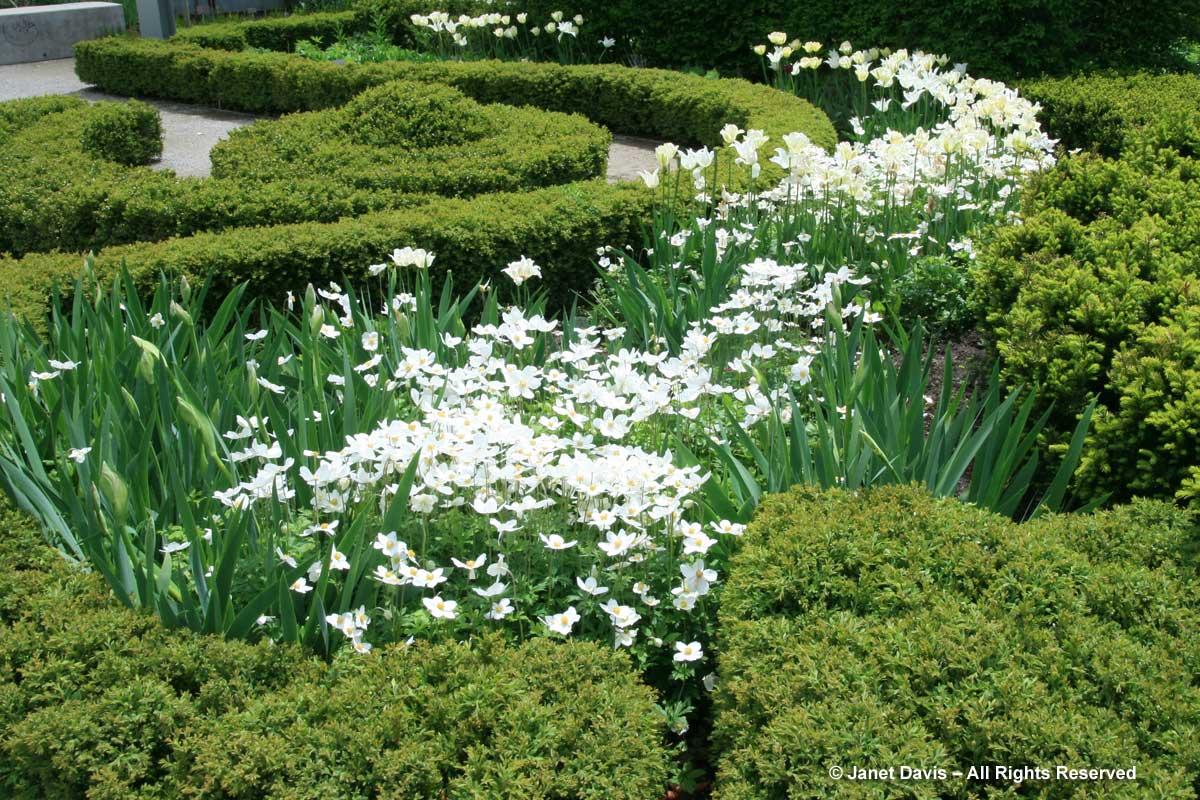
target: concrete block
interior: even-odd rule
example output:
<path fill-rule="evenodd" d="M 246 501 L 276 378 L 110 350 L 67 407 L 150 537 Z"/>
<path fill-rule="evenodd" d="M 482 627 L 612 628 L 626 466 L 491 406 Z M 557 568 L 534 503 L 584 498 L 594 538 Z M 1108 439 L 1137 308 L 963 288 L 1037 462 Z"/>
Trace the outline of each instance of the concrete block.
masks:
<path fill-rule="evenodd" d="M 122 5 L 106 2 L 79 2 L 58 5 L 0 8 L 0 65 L 67 58 L 72 57 L 74 43 L 97 38 L 126 29 Z"/>
<path fill-rule="evenodd" d="M 174 10 L 172 0 L 136 0 L 139 32 L 141 36 L 146 38 L 167 39 L 175 34 L 175 25 Z"/>

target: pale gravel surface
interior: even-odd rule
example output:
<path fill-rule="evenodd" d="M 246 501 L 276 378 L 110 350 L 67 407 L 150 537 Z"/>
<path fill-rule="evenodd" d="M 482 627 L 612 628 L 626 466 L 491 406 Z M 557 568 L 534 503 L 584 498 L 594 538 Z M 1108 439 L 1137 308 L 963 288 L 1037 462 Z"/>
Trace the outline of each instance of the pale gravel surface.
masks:
<path fill-rule="evenodd" d="M 209 153 L 212 147 L 232 130 L 260 119 L 254 115 L 158 100 L 146 100 L 160 110 L 164 131 L 163 157 L 153 168 L 172 170 L 180 176 L 207 176 L 211 168 Z M 0 66 L 0 101 L 50 94 L 73 94 L 90 101 L 126 99 L 91 89 L 75 76 L 73 58 L 49 61 Z M 653 169 L 655 165 L 654 148 L 659 142 L 640 138 L 616 135 L 609 151 L 608 181 L 637 180 L 639 171 Z"/>

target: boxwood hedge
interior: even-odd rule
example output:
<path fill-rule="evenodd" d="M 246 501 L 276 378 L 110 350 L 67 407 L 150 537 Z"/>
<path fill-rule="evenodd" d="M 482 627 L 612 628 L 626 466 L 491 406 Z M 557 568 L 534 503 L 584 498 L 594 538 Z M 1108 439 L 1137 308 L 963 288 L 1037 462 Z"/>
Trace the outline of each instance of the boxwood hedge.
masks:
<path fill-rule="evenodd" d="M 213 150 L 214 179 L 177 179 L 170 173 L 125 166 L 144 162 L 162 146 L 156 110 L 144 104 L 82 103 L 41 116 L 19 110 L 30 101 L 14 101 L 6 134 L 0 135 L 0 252 L 15 255 L 57 249 L 77 252 L 106 246 L 237 227 L 307 221 L 330 221 L 371 211 L 420 205 L 422 192 L 462 197 L 489 191 L 513 191 L 592 178 L 603 174 L 611 134 L 580 117 L 500 105 L 481 106 L 448 87 L 439 87 L 487 121 L 487 135 L 456 146 L 414 147 L 411 141 L 382 146 L 353 142 L 368 127 L 351 106 L 257 123 L 237 131 Z M 397 97 L 379 98 L 380 91 L 394 94 L 399 89 L 389 84 L 370 89 L 360 102 L 395 112 Z M 435 114 L 411 114 L 425 131 L 431 128 Z M 408 84 L 408 92 L 429 96 L 427 84 Z M 465 109 L 456 107 L 453 118 L 461 120 Z"/>
<path fill-rule="evenodd" d="M 79 572 L 44 545 L 27 520 L 5 508 L 0 514 L 0 793 L 15 800 L 50 797 L 106 799 L 196 797 L 256 800 L 266 797 L 350 799 L 368 797 L 611 798 L 642 800 L 662 795 L 669 765 L 653 692 L 642 684 L 625 654 L 592 645 L 538 640 L 516 647 L 490 636 L 466 644 L 414 645 L 324 663 L 292 647 L 230 641 L 163 628 L 154 617 L 117 606 L 100 578 Z"/>
<path fill-rule="evenodd" d="M 341 108 L 290 115 L 276 121 L 262 121 L 235 131 L 212 149 L 213 176 L 248 183 L 269 183 L 293 179 L 310 179 L 362 188 L 465 197 L 493 191 L 516 191 L 604 176 L 612 134 L 579 116 L 497 104 L 480 105 L 451 87 L 398 80 L 365 90 Z"/>
<path fill-rule="evenodd" d="M 246 281 L 252 294 L 271 300 L 281 300 L 286 291 L 345 277 L 363 283 L 367 268 L 397 247 L 419 246 L 436 253 L 435 274 L 452 273 L 459 286 L 495 277 L 508 262 L 525 255 L 548 267 L 540 284 L 551 294 L 551 302 L 562 308 L 593 283 L 597 248 L 617 242 L 640 241 L 643 221 L 650 213 L 650 194 L 632 185 L 611 186 L 595 180 L 519 193 L 494 193 L 470 199 L 435 198 L 411 208 L 367 214 L 330 223 L 309 223 L 233 229 L 152 243 L 138 243 L 105 249 L 95 256 L 96 277 L 110 280 L 124 263 L 138 282 L 151 287 L 161 272 L 197 279 L 211 277 L 221 290 Z M 53 286 L 68 287 L 81 270 L 82 256 L 58 252 L 29 254 L 19 259 L 0 259 L 0 302 L 8 302 L 17 313 L 36 321 L 44 316 Z"/>
<path fill-rule="evenodd" d="M 1193 74 L 1101 74 L 1077 75 L 1059 79 L 1044 78 L 1020 82 L 1021 94 L 1043 106 L 1039 117 L 1046 131 L 1067 149 L 1095 150 L 1107 156 L 1116 156 L 1148 127 L 1160 144 L 1173 146 L 1190 155 L 1200 154 L 1200 76 Z"/>
<path fill-rule="evenodd" d="M 764 502 L 747 534 L 745 547 L 732 560 L 721 606 L 714 739 L 718 756 L 715 798 L 924 797 L 1193 797 L 1200 782 L 1200 617 L 1199 532 L 1190 516 L 1165 504 L 1146 501 L 1094 515 L 1057 515 L 1021 525 L 952 500 L 935 500 L 915 487 L 888 487 L 856 493 L 799 488 Z M 951 775 L 932 781 L 835 781 L 828 776 L 831 767 L 912 767 L 953 771 L 986 764 L 1037 767 L 1074 766 L 1137 767 L 1136 782 L 1027 781 L 1019 786 L 998 776 L 974 781 Z"/>
<path fill-rule="evenodd" d="M 131 101 L 124 103 L 101 103 L 93 106 L 81 133 L 80 143 L 84 151 L 95 157 L 105 159 L 128 166 L 145 165 L 159 158 L 162 152 L 163 132 L 158 110 L 151 106 L 137 101 Z"/>
<path fill-rule="evenodd" d="M 229 52 L 181 42 L 111 37 L 76 45 L 76 70 L 82 80 L 119 95 L 163 98 L 258 113 L 306 111 L 343 105 L 365 88 L 398 79 L 447 84 L 478 101 L 581 114 L 615 132 L 668 139 L 681 144 L 720 144 L 719 130 L 727 123 L 763 130 L 773 136 L 802 130 L 817 145 L 832 149 L 837 135 L 827 117 L 807 102 L 768 87 L 736 79 L 715 80 L 663 70 L 629 68 L 616 65 L 568 66 L 541 63 L 465 62 L 354 64 L 339 65 L 282 53 Z"/>
<path fill-rule="evenodd" d="M 1001 357 L 1003 374 L 1012 383 L 1037 384 L 1039 400 L 1055 403 L 1053 425 L 1063 436 L 1073 427 L 1075 415 L 1090 394 L 1100 398 L 1078 478 L 1084 493 L 1121 500 L 1137 495 L 1175 497 L 1181 502 L 1200 503 L 1200 401 L 1196 354 L 1190 347 L 1200 306 L 1200 268 L 1194 256 L 1200 245 L 1200 161 L 1143 139 L 1116 160 L 1088 154 L 1064 159 L 1057 168 L 1035 180 L 1027 194 L 1020 224 L 995 231 L 981 250 L 974 276 L 974 300 L 985 315 L 984 326 Z"/>

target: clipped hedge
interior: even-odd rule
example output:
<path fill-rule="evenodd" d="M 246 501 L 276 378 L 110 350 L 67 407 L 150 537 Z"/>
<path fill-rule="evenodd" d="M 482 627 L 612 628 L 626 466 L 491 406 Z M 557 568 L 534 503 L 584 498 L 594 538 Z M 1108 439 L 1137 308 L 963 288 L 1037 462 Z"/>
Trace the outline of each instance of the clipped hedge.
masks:
<path fill-rule="evenodd" d="M 414 645 L 323 663 L 292 647 L 242 643 L 165 629 L 154 617 L 118 607 L 98 577 L 77 572 L 42 543 L 24 518 L 7 510 L 0 514 L 0 787 L 8 798 L 141 798 L 182 797 L 344 799 L 368 797 L 621 798 L 639 800 L 660 795 L 667 777 L 667 757 L 653 693 L 640 682 L 625 654 L 592 645 L 541 640 L 515 647 L 489 636 L 467 644 Z"/>
<path fill-rule="evenodd" d="M 1162 145 L 1175 146 L 1191 156 L 1200 153 L 1200 76 L 1189 74 L 1170 75 L 1139 73 L 1077 75 L 1064 78 L 1021 81 L 1020 88 L 1022 95 L 1044 107 L 1038 117 L 1049 136 L 1059 139 L 1065 149 L 1095 150 L 1107 156 L 1115 156 L 1149 127 Z"/>
<path fill-rule="evenodd" d="M 889 487 L 855 493 L 798 488 L 761 505 L 741 552 L 733 558 L 720 612 L 720 648 L 713 741 L 719 755 L 715 798 L 927 797 L 1193 797 L 1200 778 L 1200 652 L 1199 533 L 1190 516 L 1162 503 L 1144 502 L 1098 514 L 1053 516 L 1021 526 L 953 500 L 935 500 L 915 487 Z M 1044 781 L 974 780 L 949 775 L 932 781 L 835 781 L 828 776 L 831 766 L 961 770 L 985 764 L 1038 767 L 1072 766 L 1137 768 L 1137 781 L 1101 782 Z"/>
<path fill-rule="evenodd" d="M 981 250 L 973 279 L 975 304 L 984 311 L 984 326 L 1000 355 L 1003 374 L 1010 383 L 1036 384 L 1040 401 L 1055 403 L 1053 424 L 1064 437 L 1090 394 L 1101 398 L 1078 478 L 1082 490 L 1093 497 L 1110 492 L 1115 501 L 1139 495 L 1176 498 L 1189 503 L 1200 501 L 1195 465 L 1200 463 L 1200 398 L 1197 394 L 1195 355 L 1185 344 L 1195 328 L 1195 310 L 1200 307 L 1200 267 L 1194 255 L 1200 245 L 1200 161 L 1143 141 L 1115 161 L 1091 155 L 1069 158 L 1034 182 L 1027 194 L 1021 224 L 997 230 Z"/>
<path fill-rule="evenodd" d="M 480 105 L 451 87 L 397 80 L 368 89 L 341 108 L 290 115 L 276 121 L 264 121 L 236 130 L 211 150 L 214 177 L 253 183 L 311 179 L 363 188 L 457 196 L 549 186 L 603 176 L 612 134 L 579 116 L 499 104 Z"/>
<path fill-rule="evenodd" d="M 368 265 L 379 262 L 396 247 L 418 246 L 436 253 L 435 274 L 452 273 L 459 286 L 495 277 L 508 262 L 525 255 L 548 267 L 540 283 L 550 294 L 552 303 L 563 307 L 594 282 L 596 248 L 616 242 L 638 241 L 643 220 L 650 212 L 650 194 L 634 186 L 611 186 L 595 181 L 518 193 L 497 193 L 466 200 L 433 197 L 419 207 L 370 214 L 333 223 L 306 223 L 259 228 L 238 228 L 179 239 L 112 247 L 96 255 L 97 278 L 110 279 L 124 262 L 137 281 L 151 287 L 161 272 L 197 279 L 212 276 L 218 293 L 246 281 L 252 294 L 279 301 L 287 291 L 344 277 L 363 282 Z M 68 286 L 80 272 L 81 256 L 61 253 L 37 253 L 18 259 L 0 259 L 0 299 L 9 301 L 16 312 L 33 320 L 44 316 L 52 286 Z"/>
<path fill-rule="evenodd" d="M 240 129 L 213 150 L 215 179 L 175 178 L 172 173 L 123 166 L 160 147 L 156 111 L 146 104 L 80 104 L 41 115 L 17 108 L 7 114 L 9 137 L 0 136 L 0 252 L 15 255 L 58 249 L 79 252 L 121 244 L 237 227 L 310 221 L 327 222 L 368 212 L 417 206 L 425 202 L 422 192 L 462 197 L 489 191 L 514 191 L 593 178 L 604 172 L 611 135 L 580 117 L 499 105 L 481 106 L 458 94 L 459 100 L 476 108 L 489 127 L 488 135 L 462 145 L 416 148 L 409 141 L 390 146 L 369 146 L 351 141 L 362 128 L 349 107 L 263 122 Z M 396 104 L 364 92 L 364 98 L 378 107 L 393 108 Z M 386 84 L 369 91 L 374 93 L 395 91 Z M 421 92 L 427 84 L 406 84 Z M 428 124 L 429 114 L 413 117 Z M 125 156 L 107 150 L 124 147 Z"/>
<path fill-rule="evenodd" d="M 836 144 L 836 132 L 826 116 L 805 101 L 765 86 L 734 79 L 713 80 L 660 70 L 628 68 L 616 65 L 576 66 L 536 63 L 467 62 L 355 64 L 339 65 L 281 53 L 229 52 L 178 42 L 110 37 L 76 45 L 76 71 L 81 79 L 115 94 L 163 98 L 259 113 L 283 113 L 341 106 L 366 88 L 397 79 L 447 84 L 479 102 L 538 107 L 545 110 L 582 114 L 615 132 L 667 139 L 682 144 L 720 145 L 719 129 L 727 123 L 763 130 L 775 137 L 794 131 L 804 131 L 815 144 L 830 149 Z"/>
<path fill-rule="evenodd" d="M 152 106 L 138 101 L 130 101 L 123 103 L 99 103 L 92 107 L 81 134 L 80 141 L 83 151 L 95 157 L 109 160 L 127 166 L 145 165 L 159 158 L 162 152 L 163 131 L 158 110 Z"/>

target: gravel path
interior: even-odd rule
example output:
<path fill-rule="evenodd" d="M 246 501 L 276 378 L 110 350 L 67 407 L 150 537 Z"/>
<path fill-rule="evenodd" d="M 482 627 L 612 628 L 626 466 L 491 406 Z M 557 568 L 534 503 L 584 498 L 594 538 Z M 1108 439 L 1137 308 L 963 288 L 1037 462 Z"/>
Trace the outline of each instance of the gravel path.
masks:
<path fill-rule="evenodd" d="M 261 118 L 254 115 L 158 100 L 147 100 L 160 110 L 164 131 L 163 157 L 153 167 L 157 169 L 172 170 L 180 176 L 207 176 L 211 168 L 209 153 L 212 147 L 232 130 Z M 73 58 L 40 62 L 0 66 L 0 101 L 50 94 L 74 94 L 90 101 L 126 99 L 91 89 L 75 76 Z M 610 151 L 607 177 L 610 182 L 637 179 L 639 171 L 653 169 L 655 162 L 653 151 L 658 142 L 640 138 L 615 135 Z"/>

